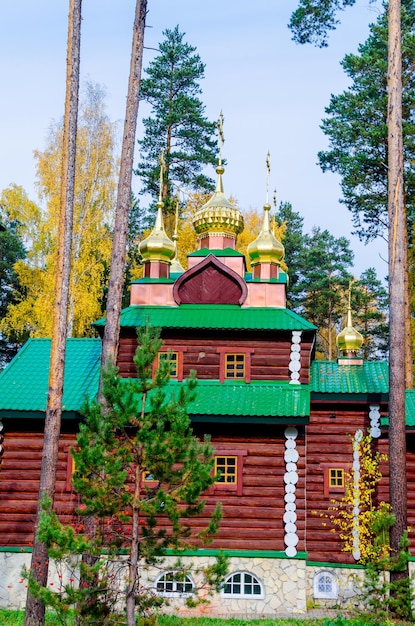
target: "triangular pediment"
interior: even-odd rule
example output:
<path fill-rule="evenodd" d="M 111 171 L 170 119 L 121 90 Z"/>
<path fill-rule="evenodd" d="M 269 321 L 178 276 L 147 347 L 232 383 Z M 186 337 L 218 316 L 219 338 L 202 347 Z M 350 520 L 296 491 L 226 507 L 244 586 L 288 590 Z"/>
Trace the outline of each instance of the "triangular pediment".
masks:
<path fill-rule="evenodd" d="M 247 288 L 244 280 L 233 270 L 224 264 L 211 254 L 202 261 L 184 273 L 176 282 L 173 288 L 173 296 L 177 304 L 237 304 L 241 305 L 245 300 L 247 295 Z"/>

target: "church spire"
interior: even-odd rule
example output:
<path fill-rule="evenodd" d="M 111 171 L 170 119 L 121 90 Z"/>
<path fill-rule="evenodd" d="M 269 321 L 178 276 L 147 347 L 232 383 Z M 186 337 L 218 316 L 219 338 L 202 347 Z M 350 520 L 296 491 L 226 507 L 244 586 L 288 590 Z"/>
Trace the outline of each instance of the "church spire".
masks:
<path fill-rule="evenodd" d="M 270 167 L 270 155 L 268 151 L 266 159 L 266 201 L 263 209 L 264 211 L 262 228 L 258 236 L 248 247 L 247 251 L 250 258 L 253 271 L 253 278 L 266 279 L 278 277 L 279 270 L 279 266 L 284 256 L 284 246 L 276 238 L 270 228 L 270 219 L 269 215 L 271 207 L 269 203 L 269 180 L 271 168 Z"/>
<path fill-rule="evenodd" d="M 143 259 L 144 269 L 144 276 L 153 278 L 168 277 L 169 273 L 170 261 L 174 255 L 174 243 L 166 234 L 164 226 L 163 211 L 162 192 L 163 178 L 165 165 L 164 158 L 164 153 L 162 152 L 159 158 L 160 169 L 159 196 L 157 204 L 157 214 L 155 224 L 152 231 L 149 236 L 140 243 L 139 249 Z"/>

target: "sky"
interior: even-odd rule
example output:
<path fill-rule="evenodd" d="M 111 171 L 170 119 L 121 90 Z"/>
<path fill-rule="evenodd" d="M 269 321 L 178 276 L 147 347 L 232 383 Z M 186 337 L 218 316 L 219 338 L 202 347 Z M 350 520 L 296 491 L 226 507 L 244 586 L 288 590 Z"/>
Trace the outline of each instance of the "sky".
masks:
<path fill-rule="evenodd" d="M 223 156 L 227 161 L 224 183 L 226 195 L 236 198 L 241 211 L 262 208 L 266 198 L 266 155 L 269 150 L 271 159 L 270 196 L 276 187 L 278 201 L 291 201 L 294 210 L 304 217 L 304 231 L 309 233 L 313 226 L 327 228 L 335 237 L 348 236 L 355 254 L 354 272 L 357 277 L 368 267 L 375 267 L 381 279 L 387 274 L 387 254 L 385 241 L 377 240 L 365 246 L 354 236 L 350 213 L 341 202 L 340 177 L 331 173 L 322 173 L 317 163 L 317 152 L 328 148 L 328 141 L 319 128 L 331 95 L 341 93 L 350 84 L 339 63 L 346 53 L 356 53 L 358 45 L 367 39 L 370 23 L 375 21 L 380 11 L 380 1 L 357 0 L 356 5 L 341 14 L 341 24 L 330 36 L 329 47 L 322 49 L 293 43 L 287 24 L 298 0 L 149 0 L 143 67 L 153 58 L 164 31 L 178 25 L 187 42 L 195 47 L 206 67 L 201 96 L 208 119 L 217 120 L 222 110 L 225 119 Z M 45 149 L 49 126 L 64 115 L 68 0 L 0 0 L 0 82 L 2 89 L 0 100 L 0 191 L 14 183 L 23 187 L 31 199 L 37 201 L 33 151 Z M 112 121 L 124 121 L 135 0 L 83 0 L 81 40 L 81 84 L 90 79 L 106 87 L 108 114 Z M 142 133 L 141 117 L 149 115 L 145 105 L 140 104 L 137 137 Z M 133 189 L 139 191 L 139 180 L 135 177 Z"/>

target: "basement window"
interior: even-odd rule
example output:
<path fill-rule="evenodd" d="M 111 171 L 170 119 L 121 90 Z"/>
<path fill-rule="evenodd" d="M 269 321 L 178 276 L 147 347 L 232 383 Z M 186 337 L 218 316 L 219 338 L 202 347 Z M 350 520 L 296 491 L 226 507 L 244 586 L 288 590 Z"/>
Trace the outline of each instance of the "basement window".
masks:
<path fill-rule="evenodd" d="M 194 591 L 195 585 L 191 577 L 187 574 L 175 571 L 168 571 L 159 576 L 155 584 L 155 589 L 158 595 L 165 597 L 189 597 Z"/>
<path fill-rule="evenodd" d="M 334 574 L 328 571 L 322 571 L 317 573 L 314 577 L 313 584 L 313 592 L 314 598 L 319 599 L 338 599 L 338 587 L 336 578 Z"/>
<path fill-rule="evenodd" d="M 264 593 L 263 586 L 257 577 L 250 573 L 251 572 L 235 572 L 226 578 L 222 588 L 222 596 L 225 597 L 243 598 L 250 599 L 260 599 L 264 598 Z"/>

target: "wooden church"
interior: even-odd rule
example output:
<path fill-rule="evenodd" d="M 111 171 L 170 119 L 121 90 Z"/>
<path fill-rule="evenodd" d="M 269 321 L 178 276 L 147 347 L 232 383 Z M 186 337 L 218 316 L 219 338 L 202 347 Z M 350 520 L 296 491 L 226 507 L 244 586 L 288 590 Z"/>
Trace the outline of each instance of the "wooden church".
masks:
<path fill-rule="evenodd" d="M 343 552 L 341 541 L 324 520 L 333 501 L 344 496 L 346 474 L 359 465 L 353 442 L 370 432 L 375 450 L 388 453 L 388 366 L 386 362 L 364 362 L 358 355 L 363 338 L 353 327 L 349 308 L 347 327 L 338 335 L 339 357 L 337 362 L 314 360 L 316 327 L 286 307 L 287 274 L 280 269 L 285 249 L 270 229 L 270 204 L 264 205 L 262 230 L 248 248 L 252 271 L 248 274 L 244 256 L 236 250 L 236 237 L 243 229 L 243 214 L 225 197 L 222 180 L 224 168 L 218 165 L 216 192 L 194 216 L 193 224 L 198 237 L 198 249 L 189 255 L 187 271 L 178 262 L 177 241 L 170 240 L 164 229 L 161 201 L 153 231 L 140 245 L 144 266 L 144 277 L 131 283 L 131 305 L 122 311 L 117 367 L 122 378 L 135 375 L 133 356 L 137 345 L 136 328 L 149 324 L 162 329 L 163 349 L 158 358 L 171 358 L 171 386 L 179 385 L 195 369 L 198 380 L 197 397 L 188 407 L 195 435 L 210 434 L 219 478 L 206 495 L 208 514 L 220 499 L 224 513 L 219 532 L 209 550 L 200 549 L 188 558 L 208 563 L 221 548 L 230 556 L 230 569 L 221 593 L 213 597 L 205 613 L 270 615 L 304 613 L 308 604 L 340 605 L 351 600 L 355 591 L 352 575 L 359 571 L 360 546 L 357 526 L 352 554 Z M 4 436 L 0 480 L 0 606 L 18 606 L 23 601 L 14 581 L 32 543 L 40 472 L 50 346 L 49 339 L 30 339 L 0 376 L 0 416 Z M 55 502 L 58 512 L 68 520 L 79 502 L 72 490 L 70 446 L 74 444 L 84 398 L 96 395 L 99 373 L 100 339 L 68 339 L 64 390 L 63 417 Z M 407 451 L 409 526 L 415 528 L 415 407 L 412 392 L 407 392 Z M 185 584 L 176 584 L 167 563 L 165 572 L 155 577 L 155 591 L 181 600 L 195 582 L 189 577 Z M 388 500 L 388 464 L 384 461 L 378 499 Z M 411 551 L 415 551 L 415 534 L 410 531 Z M 94 323 L 101 334 L 106 319 Z"/>

